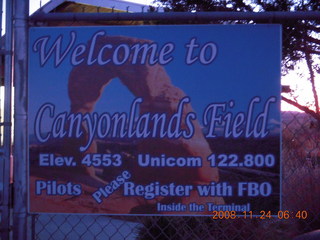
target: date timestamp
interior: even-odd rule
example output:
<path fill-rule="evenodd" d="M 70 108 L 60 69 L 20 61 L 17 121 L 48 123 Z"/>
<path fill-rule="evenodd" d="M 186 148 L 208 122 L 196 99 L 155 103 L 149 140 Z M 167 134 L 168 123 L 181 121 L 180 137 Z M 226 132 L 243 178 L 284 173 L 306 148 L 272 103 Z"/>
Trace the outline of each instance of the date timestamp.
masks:
<path fill-rule="evenodd" d="M 308 212 L 305 210 L 294 211 L 284 210 L 278 211 L 274 214 L 273 215 L 271 211 L 263 211 L 263 210 L 258 213 L 253 213 L 253 211 L 245 211 L 241 212 L 231 211 L 215 211 L 211 212 L 213 213 L 212 219 L 241 219 L 239 218 L 248 219 L 275 219 L 273 218 L 285 220 L 290 219 L 303 219 L 303 220 L 308 218 Z"/>

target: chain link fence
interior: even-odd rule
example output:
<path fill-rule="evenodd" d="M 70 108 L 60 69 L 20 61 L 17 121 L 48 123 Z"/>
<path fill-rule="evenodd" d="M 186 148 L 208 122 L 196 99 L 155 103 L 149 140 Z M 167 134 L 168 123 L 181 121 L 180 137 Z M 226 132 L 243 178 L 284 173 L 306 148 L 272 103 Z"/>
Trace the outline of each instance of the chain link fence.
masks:
<path fill-rule="evenodd" d="M 222 239 L 247 240 L 253 239 L 280 240 L 291 239 L 303 233 L 318 229 L 320 229 L 320 155 L 319 151 L 320 131 L 314 118 L 303 112 L 283 112 L 282 117 L 283 134 L 282 139 L 282 195 L 283 210 L 294 211 L 307 211 L 308 215 L 307 219 L 292 218 L 286 219 L 280 219 L 276 217 L 263 219 L 246 219 L 214 220 L 209 217 L 174 217 L 152 216 L 121 216 L 81 215 L 51 214 L 33 214 L 29 216 L 32 224 L 31 234 L 33 239 L 47 240 L 70 239 L 110 239 L 114 240 L 127 239 L 153 240 L 157 239 L 190 240 L 198 239 L 205 240 L 218 240 Z M 290 36 L 282 36 L 285 41 Z"/>
<path fill-rule="evenodd" d="M 154 216 L 150 217 L 126 216 L 113 218 L 106 216 L 84 215 L 46 214 L 32 215 L 32 239 L 50 239 L 54 240 L 61 239 L 111 239 L 115 240 L 128 239 L 155 240 L 153 239 L 193 240 L 197 239 L 206 240 L 240 239 L 247 240 L 251 239 L 282 240 L 290 239 L 300 234 L 320 228 L 320 188 L 318 183 L 320 179 L 319 157 L 319 130 L 312 127 L 313 119 L 304 113 L 298 112 L 282 112 L 283 135 L 282 146 L 282 162 L 283 210 L 296 211 L 306 210 L 309 216 L 304 220 L 296 218 L 292 219 L 280 219 L 276 217 L 269 219 L 254 219 L 214 220 L 209 217 L 168 217 Z"/>

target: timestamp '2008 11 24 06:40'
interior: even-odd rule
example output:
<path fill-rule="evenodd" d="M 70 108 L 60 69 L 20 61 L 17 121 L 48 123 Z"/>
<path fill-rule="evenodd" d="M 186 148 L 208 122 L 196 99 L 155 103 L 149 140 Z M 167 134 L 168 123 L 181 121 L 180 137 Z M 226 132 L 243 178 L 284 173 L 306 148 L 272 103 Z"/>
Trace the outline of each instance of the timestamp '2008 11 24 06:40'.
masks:
<path fill-rule="evenodd" d="M 294 219 L 292 218 L 301 219 L 307 219 L 309 213 L 305 210 L 294 211 L 284 210 L 277 211 L 276 213 L 272 213 L 271 211 L 265 211 L 263 210 L 258 213 L 253 213 L 253 211 L 245 211 L 241 212 L 231 211 L 215 211 L 211 212 L 213 213 L 212 219 L 237 219 L 241 218 L 246 219 L 270 219 L 274 218 L 287 220 L 285 219 Z"/>

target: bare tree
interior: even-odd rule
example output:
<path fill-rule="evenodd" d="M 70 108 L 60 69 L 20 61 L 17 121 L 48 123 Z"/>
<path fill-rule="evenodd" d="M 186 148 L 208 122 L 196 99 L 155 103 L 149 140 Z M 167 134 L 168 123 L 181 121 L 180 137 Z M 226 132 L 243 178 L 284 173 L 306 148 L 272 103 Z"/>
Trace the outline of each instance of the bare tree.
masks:
<path fill-rule="evenodd" d="M 320 74 L 320 20 L 309 21 L 305 20 L 289 21 L 274 22 L 282 25 L 283 37 L 282 59 L 283 63 L 282 74 L 284 76 L 291 72 L 296 70 L 298 65 L 305 64 L 308 72 L 300 80 L 306 83 L 309 82 L 311 85 L 311 91 L 310 95 L 313 99 L 311 103 L 307 104 L 303 102 L 302 96 L 295 95 L 294 92 L 288 93 L 282 92 L 282 100 L 292 105 L 313 117 L 317 122 L 320 128 L 319 99 L 317 87 L 317 78 Z M 226 11 L 249 12 L 288 11 L 320 11 L 320 1 L 318 0 L 231 0 L 156 0 L 155 2 L 161 3 L 165 8 L 166 11 Z M 255 24 L 262 22 L 244 21 L 233 21 L 233 23 L 248 23 Z M 218 23 L 223 21 L 212 22 L 205 23 Z"/>

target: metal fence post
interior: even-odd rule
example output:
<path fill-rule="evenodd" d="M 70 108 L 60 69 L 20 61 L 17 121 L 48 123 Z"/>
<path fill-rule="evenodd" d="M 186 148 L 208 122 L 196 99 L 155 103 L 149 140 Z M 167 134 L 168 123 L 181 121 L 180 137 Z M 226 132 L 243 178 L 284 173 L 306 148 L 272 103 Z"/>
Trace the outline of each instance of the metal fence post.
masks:
<path fill-rule="evenodd" d="M 13 8 L 12 1 L 6 1 L 6 15 L 5 40 L 4 49 L 1 49 L 1 54 L 5 55 L 4 72 L 4 117 L 1 123 L 1 128 L 3 125 L 3 141 L 1 144 L 1 171 L 2 179 L 1 179 L 3 186 L 2 190 L 1 203 L 1 235 L 2 239 L 9 239 L 10 235 L 10 224 L 11 226 L 10 210 L 11 204 L 10 183 L 11 159 L 10 161 L 11 151 L 11 102 L 12 80 L 12 14 Z M 2 12 L 2 6 L 1 9 Z"/>
<path fill-rule="evenodd" d="M 27 24 L 29 5 L 29 0 L 16 0 L 14 7 L 14 78 L 15 98 L 14 121 L 15 126 L 14 137 L 14 198 L 13 221 L 13 239 L 25 240 L 28 239 L 27 202 L 27 191 L 28 187 L 27 174 L 28 170 L 27 165 L 27 91 L 27 33 L 28 28 Z"/>

